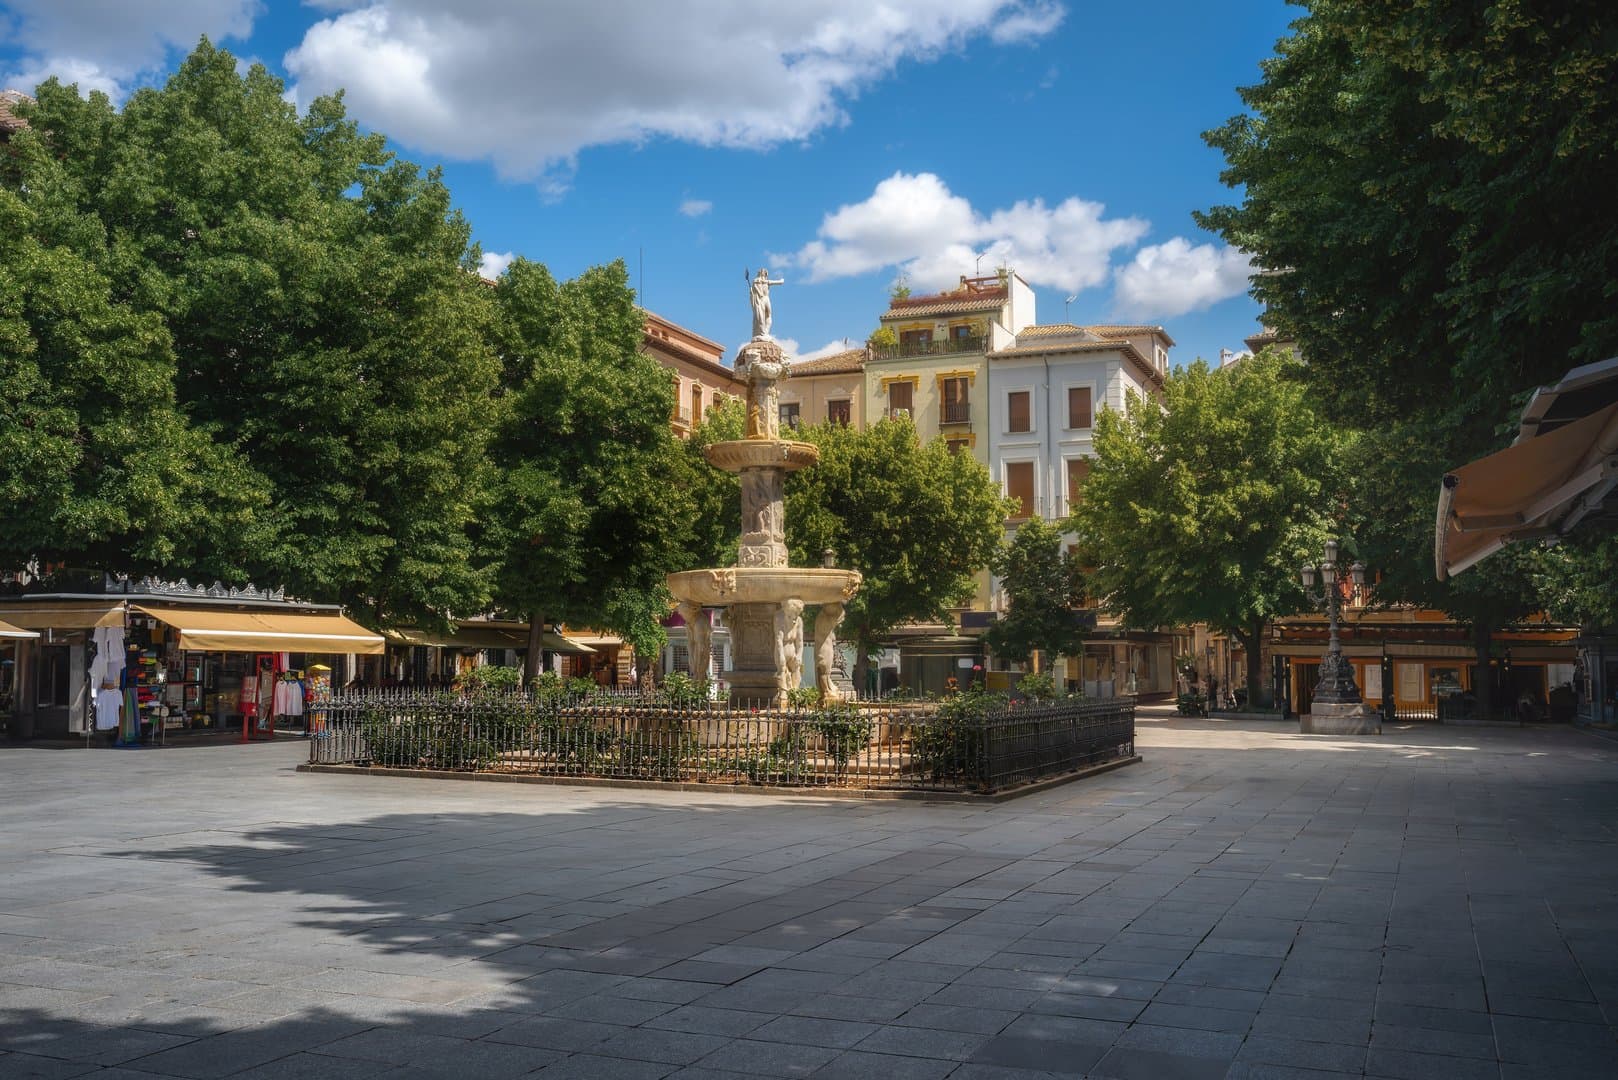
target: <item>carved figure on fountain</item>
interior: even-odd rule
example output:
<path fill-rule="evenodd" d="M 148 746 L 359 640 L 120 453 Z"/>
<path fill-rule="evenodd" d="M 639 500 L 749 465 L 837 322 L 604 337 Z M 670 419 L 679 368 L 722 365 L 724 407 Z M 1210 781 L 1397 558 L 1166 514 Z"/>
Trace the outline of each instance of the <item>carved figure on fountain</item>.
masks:
<path fill-rule="evenodd" d="M 842 696 L 835 684 L 835 673 L 838 660 L 836 630 L 845 617 L 845 606 L 836 602 L 821 605 L 817 614 L 814 628 L 815 640 L 814 645 L 817 688 L 825 701 L 837 700 Z"/>

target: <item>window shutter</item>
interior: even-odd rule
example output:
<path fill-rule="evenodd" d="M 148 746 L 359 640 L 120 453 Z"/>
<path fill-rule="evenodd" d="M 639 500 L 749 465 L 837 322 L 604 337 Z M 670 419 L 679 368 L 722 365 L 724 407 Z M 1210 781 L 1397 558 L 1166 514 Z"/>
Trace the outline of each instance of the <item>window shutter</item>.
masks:
<path fill-rule="evenodd" d="M 1068 391 L 1068 410 L 1069 414 L 1068 427 L 1072 429 L 1089 428 L 1093 426 L 1093 412 L 1091 387 L 1070 387 Z"/>
<path fill-rule="evenodd" d="M 1008 394 L 1008 431 L 1014 433 L 1025 433 L 1031 431 L 1030 391 L 1016 391 Z"/>
<path fill-rule="evenodd" d="M 1012 462 L 1006 464 L 1006 494 L 1019 502 L 1019 507 L 1013 513 L 1014 518 L 1026 518 L 1031 517 L 1034 509 L 1034 466 L 1032 462 Z"/>

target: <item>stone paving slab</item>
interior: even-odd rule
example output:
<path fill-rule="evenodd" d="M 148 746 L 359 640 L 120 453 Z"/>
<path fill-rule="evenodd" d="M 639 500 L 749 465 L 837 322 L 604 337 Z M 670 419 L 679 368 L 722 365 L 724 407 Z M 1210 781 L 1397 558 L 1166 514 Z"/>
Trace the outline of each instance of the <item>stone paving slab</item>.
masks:
<path fill-rule="evenodd" d="M 1608 1078 L 1618 1073 L 1618 745 L 1566 729 L 1399 727 L 1373 738 L 1301 736 L 1276 723 L 1188 720 L 1146 711 L 1138 723 L 1143 764 L 1003 804 L 841 801 L 809 797 L 508 785 L 299 773 L 300 742 L 127 752 L 0 748 L 0 1078 L 426 1080 L 433 1077 L 652 1078 L 785 1077 L 1004 1080 L 1082 1076 L 1133 1078 Z"/>

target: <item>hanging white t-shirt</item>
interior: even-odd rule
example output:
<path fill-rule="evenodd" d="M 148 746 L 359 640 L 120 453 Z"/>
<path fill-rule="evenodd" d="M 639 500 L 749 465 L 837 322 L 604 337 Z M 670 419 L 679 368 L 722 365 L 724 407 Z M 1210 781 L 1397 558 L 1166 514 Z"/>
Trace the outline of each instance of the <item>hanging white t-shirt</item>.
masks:
<path fill-rule="evenodd" d="M 112 730 L 119 727 L 120 709 L 123 703 L 123 693 L 116 689 L 102 688 L 97 693 L 95 700 L 96 730 Z"/>

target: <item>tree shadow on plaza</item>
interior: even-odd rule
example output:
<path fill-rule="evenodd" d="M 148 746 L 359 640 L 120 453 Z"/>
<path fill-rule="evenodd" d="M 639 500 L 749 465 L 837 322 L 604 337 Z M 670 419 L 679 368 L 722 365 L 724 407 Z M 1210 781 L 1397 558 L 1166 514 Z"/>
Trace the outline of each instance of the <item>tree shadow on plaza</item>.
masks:
<path fill-rule="evenodd" d="M 840 967 L 833 952 L 770 973 L 771 964 L 879 924 L 894 950 L 937 932 L 922 899 L 993 869 L 990 862 L 962 858 L 959 849 L 871 851 L 835 859 L 823 874 L 800 872 L 816 857 L 859 851 L 846 826 L 795 827 L 802 815 L 858 812 L 859 806 L 755 804 L 675 806 L 601 802 L 548 813 L 404 813 L 347 824 L 269 823 L 59 849 L 54 854 L 109 860 L 107 893 L 77 909 L 87 922 L 37 940 L 0 932 L 0 1077 L 78 1075 L 74 1068 L 121 1065 L 120 1080 L 135 1076 L 360 1077 L 412 1066 L 404 1076 L 516 1077 L 578 1053 L 685 1066 L 773 1017 L 748 1006 L 786 1010 L 766 996 L 793 988 L 807 998 Z M 120 866 L 126 859 L 189 868 L 206 880 L 156 885 L 137 873 L 119 889 Z M 908 875 L 959 863 L 918 890 Z M 847 971 L 877 962 L 847 953 Z M 587 1058 L 567 1067 L 596 1075 Z"/>

